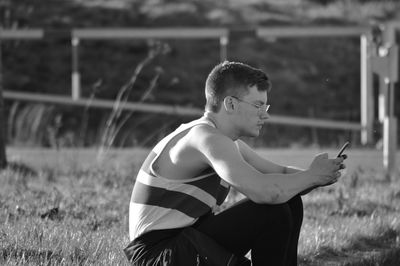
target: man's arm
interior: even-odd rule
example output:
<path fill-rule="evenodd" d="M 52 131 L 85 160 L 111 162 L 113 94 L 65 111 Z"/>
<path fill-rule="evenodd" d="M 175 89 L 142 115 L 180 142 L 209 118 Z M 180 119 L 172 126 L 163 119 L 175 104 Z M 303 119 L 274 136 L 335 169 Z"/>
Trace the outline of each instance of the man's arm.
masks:
<path fill-rule="evenodd" d="M 296 167 L 290 166 L 283 166 L 272 162 L 262 157 L 244 142 L 240 140 L 235 141 L 235 142 L 241 154 L 246 162 L 247 162 L 258 170 L 263 173 L 276 173 L 291 174 L 299 172 L 305 170 Z M 321 186 L 313 186 L 305 190 L 300 192 L 299 194 L 304 195 Z M 333 183 L 329 183 L 324 185 L 329 185 Z M 343 169 L 346 166 L 342 165 Z M 343 157 L 346 158 L 347 156 Z"/>
<path fill-rule="evenodd" d="M 196 140 L 193 145 L 204 157 L 205 162 L 212 166 L 219 176 L 253 201 L 260 203 L 276 204 L 285 202 L 294 196 L 311 187 L 326 184 L 335 180 L 338 167 L 334 159 L 328 159 L 326 154 L 317 156 L 311 165 L 309 169 L 290 174 L 274 173 L 263 173 L 245 161 L 234 142 L 226 136 L 219 134 L 217 130 L 210 127 L 196 127 L 194 133 Z"/>
<path fill-rule="evenodd" d="M 251 165 L 259 171 L 263 173 L 276 173 L 291 174 L 296 173 L 300 171 L 304 171 L 306 169 L 302 169 L 291 166 L 285 166 L 277 164 L 266 159 L 262 157 L 244 142 L 240 140 L 235 141 L 240 153 L 245 161 Z"/>

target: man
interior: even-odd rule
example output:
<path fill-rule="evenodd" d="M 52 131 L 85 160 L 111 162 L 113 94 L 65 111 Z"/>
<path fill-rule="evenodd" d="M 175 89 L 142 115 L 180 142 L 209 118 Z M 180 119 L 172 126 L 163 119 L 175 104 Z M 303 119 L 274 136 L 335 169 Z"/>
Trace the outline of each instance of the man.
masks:
<path fill-rule="evenodd" d="M 132 265 L 251 265 L 245 256 L 250 250 L 252 265 L 297 265 L 297 246 L 303 215 L 303 208 L 300 196 L 316 187 L 334 184 L 340 176 L 339 170 L 345 167 L 343 163 L 345 156 L 329 160 L 327 153 L 316 156 L 308 169 L 302 170 L 276 164 L 261 157 L 243 141 L 239 137 L 256 137 L 269 116 L 268 112 L 267 95 L 271 87 L 270 81 L 264 72 L 242 63 L 232 62 L 225 62 L 218 65 L 210 72 L 205 84 L 206 104 L 204 116 L 180 127 L 157 144 L 145 160 L 138 174 L 130 202 L 129 227 L 131 243 L 124 250 Z M 212 213 L 213 208 L 223 202 L 231 186 L 247 197 L 219 214 Z"/>

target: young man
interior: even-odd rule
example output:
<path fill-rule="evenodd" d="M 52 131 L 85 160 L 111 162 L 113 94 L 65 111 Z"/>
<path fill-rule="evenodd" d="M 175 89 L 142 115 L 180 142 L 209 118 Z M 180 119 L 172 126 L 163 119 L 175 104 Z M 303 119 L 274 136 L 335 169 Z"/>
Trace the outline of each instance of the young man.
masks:
<path fill-rule="evenodd" d="M 276 164 L 261 157 L 239 137 L 256 137 L 269 116 L 268 111 L 267 94 L 271 87 L 270 81 L 264 72 L 244 64 L 235 62 L 225 62 L 216 66 L 208 76 L 205 87 L 206 103 L 204 116 L 197 120 L 182 125 L 158 143 L 150 153 L 139 171 L 130 201 L 129 228 L 131 242 L 125 250 L 128 259 L 134 265 L 251 265 L 245 256 L 250 250 L 252 265 L 297 265 L 297 246 L 303 215 L 303 208 L 300 196 L 316 187 L 334 184 L 340 176 L 339 170 L 344 168 L 343 160 L 345 156 L 329 160 L 327 153 L 316 156 L 308 169 L 302 170 Z M 213 208 L 223 202 L 231 186 L 247 197 L 218 215 L 212 212 Z"/>

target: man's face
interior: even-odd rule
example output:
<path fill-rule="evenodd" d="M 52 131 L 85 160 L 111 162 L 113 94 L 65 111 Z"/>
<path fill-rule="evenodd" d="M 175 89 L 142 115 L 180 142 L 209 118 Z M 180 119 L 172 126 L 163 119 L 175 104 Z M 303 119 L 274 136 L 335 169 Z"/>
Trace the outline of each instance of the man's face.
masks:
<path fill-rule="evenodd" d="M 267 110 L 267 91 L 258 91 L 257 86 L 253 86 L 248 89 L 249 93 L 246 95 L 239 98 L 235 98 L 238 107 L 237 114 L 237 122 L 239 136 L 251 137 L 255 137 L 259 136 L 260 131 L 263 125 L 269 117 Z"/>

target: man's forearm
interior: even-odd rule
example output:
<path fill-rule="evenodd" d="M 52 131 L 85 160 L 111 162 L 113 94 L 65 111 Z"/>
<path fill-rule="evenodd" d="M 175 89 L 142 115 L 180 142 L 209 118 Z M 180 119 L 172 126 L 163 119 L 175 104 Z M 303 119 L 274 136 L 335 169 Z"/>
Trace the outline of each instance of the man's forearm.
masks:
<path fill-rule="evenodd" d="M 307 171 L 302 171 L 298 170 L 292 174 L 270 174 L 266 176 L 266 182 L 268 183 L 268 187 L 276 187 L 278 192 L 274 196 L 272 201 L 264 203 L 277 204 L 282 203 L 288 201 L 293 197 L 312 187 L 318 186 L 315 178 Z M 263 189 L 262 184 L 257 188 Z M 291 171 L 295 171 L 294 169 Z M 264 190 L 267 191 L 267 189 Z"/>
<path fill-rule="evenodd" d="M 296 168 L 298 167 L 289 166 L 285 166 L 283 170 L 283 173 L 286 174 L 292 174 L 302 171 L 304 171 L 304 169 Z"/>
<path fill-rule="evenodd" d="M 291 174 L 299 172 L 305 170 L 295 167 L 291 166 L 288 166 L 284 167 L 284 174 Z M 312 191 L 313 190 L 319 187 L 320 186 L 313 186 L 311 187 L 306 189 L 300 192 L 299 195 L 305 195 Z"/>

